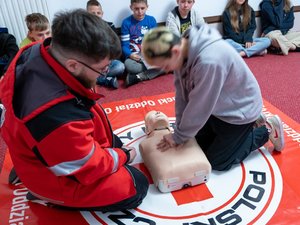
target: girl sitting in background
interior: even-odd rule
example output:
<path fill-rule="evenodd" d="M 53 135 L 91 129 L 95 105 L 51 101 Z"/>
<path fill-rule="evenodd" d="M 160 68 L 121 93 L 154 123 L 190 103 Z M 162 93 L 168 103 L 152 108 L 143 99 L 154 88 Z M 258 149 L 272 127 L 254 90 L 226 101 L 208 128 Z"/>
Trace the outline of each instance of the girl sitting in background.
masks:
<path fill-rule="evenodd" d="M 294 25 L 294 18 L 295 20 L 294 14 L 293 7 L 290 0 L 264 0 L 260 3 L 261 13 L 261 17 L 262 31 L 265 36 L 271 39 L 273 46 L 281 51 L 283 55 L 288 55 L 288 51 L 300 51 L 300 32 L 291 31 Z"/>
<path fill-rule="evenodd" d="M 253 35 L 256 28 L 255 13 L 251 6 L 250 7 L 247 0 L 229 0 L 224 12 L 223 13 L 223 25 L 224 39 L 236 49 L 242 57 L 250 57 L 254 55 L 264 55 L 267 53 L 267 49 L 271 43 L 270 39 L 265 37 L 261 37 L 253 38 Z"/>

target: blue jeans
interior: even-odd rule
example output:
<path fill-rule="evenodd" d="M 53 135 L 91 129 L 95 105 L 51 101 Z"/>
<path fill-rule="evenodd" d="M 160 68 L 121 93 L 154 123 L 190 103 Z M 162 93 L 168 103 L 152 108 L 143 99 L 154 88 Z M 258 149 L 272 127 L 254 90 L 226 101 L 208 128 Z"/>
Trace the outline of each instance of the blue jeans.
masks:
<path fill-rule="evenodd" d="M 256 44 L 250 47 L 251 48 L 246 48 L 241 44 L 236 42 L 231 39 L 226 39 L 227 42 L 236 49 L 236 50 L 239 54 L 242 50 L 243 51 L 246 53 L 247 57 L 250 57 L 254 55 L 258 55 L 261 53 L 271 45 L 271 41 L 269 38 L 265 37 L 261 37 L 259 38 L 254 38 L 253 40 Z"/>
<path fill-rule="evenodd" d="M 107 77 L 117 77 L 123 75 L 125 68 L 125 64 L 118 60 L 112 60 L 109 66 L 109 72 L 107 73 Z"/>

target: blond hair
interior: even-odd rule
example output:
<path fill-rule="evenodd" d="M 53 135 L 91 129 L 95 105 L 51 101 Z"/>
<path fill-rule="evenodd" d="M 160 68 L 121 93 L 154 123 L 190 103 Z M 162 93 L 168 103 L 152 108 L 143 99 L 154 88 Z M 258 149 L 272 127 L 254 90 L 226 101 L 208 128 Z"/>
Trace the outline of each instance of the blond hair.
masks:
<path fill-rule="evenodd" d="M 47 29 L 48 29 L 49 25 L 49 21 L 46 16 L 45 16 L 40 13 L 31 13 L 33 14 L 29 14 L 25 17 L 25 21 L 28 29 L 30 31 L 36 30 L 37 31 L 43 31 Z"/>
<path fill-rule="evenodd" d="M 151 59 L 159 57 L 163 57 L 167 58 L 171 57 L 171 50 L 173 46 L 180 43 L 181 41 L 180 37 L 170 31 L 167 27 L 161 26 L 150 30 L 144 37 L 142 43 L 142 52 L 145 59 Z"/>

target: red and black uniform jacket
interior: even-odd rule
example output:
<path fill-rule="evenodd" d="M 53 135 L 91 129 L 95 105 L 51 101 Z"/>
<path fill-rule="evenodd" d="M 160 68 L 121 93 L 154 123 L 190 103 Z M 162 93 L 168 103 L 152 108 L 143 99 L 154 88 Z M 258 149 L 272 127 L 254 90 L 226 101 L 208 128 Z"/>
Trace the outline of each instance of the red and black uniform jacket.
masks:
<path fill-rule="evenodd" d="M 2 135 L 8 146 L 15 169 L 23 184 L 36 196 L 56 204 L 73 207 L 93 207 L 109 205 L 133 196 L 136 192 L 133 179 L 126 166 L 127 156 L 121 148 L 114 148 L 113 134 L 109 122 L 103 109 L 95 102 L 100 96 L 83 86 L 61 65 L 47 52 L 51 39 L 46 39 L 43 44 L 30 45 L 21 50 L 12 62 L 6 74 L 0 84 L 0 98 L 6 109 L 5 121 L 1 130 Z"/>

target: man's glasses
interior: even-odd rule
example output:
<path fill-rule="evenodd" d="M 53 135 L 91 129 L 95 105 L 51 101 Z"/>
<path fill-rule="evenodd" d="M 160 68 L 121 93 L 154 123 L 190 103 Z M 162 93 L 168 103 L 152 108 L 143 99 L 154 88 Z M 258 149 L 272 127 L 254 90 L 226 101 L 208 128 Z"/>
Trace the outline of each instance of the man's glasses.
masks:
<path fill-rule="evenodd" d="M 86 67 L 93 71 L 102 76 L 107 76 L 107 74 L 109 71 L 109 66 L 106 66 L 105 69 L 104 69 L 100 71 L 96 70 L 90 66 L 83 62 L 78 60 L 75 61 L 77 61 Z"/>

